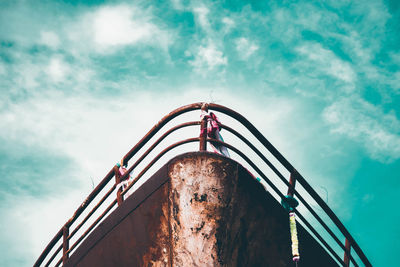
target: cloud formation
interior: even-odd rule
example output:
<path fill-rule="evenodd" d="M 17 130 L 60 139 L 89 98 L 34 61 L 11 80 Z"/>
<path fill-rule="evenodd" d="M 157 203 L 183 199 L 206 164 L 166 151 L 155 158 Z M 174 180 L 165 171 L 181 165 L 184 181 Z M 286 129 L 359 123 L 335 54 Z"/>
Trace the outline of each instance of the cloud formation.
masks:
<path fill-rule="evenodd" d="M 384 161 L 392 161 L 400 158 L 400 122 L 393 111 L 389 113 L 385 114 L 377 107 L 359 98 L 345 98 L 333 103 L 324 110 L 323 117 L 332 127 L 331 131 L 348 137 L 356 142 L 360 142 L 365 147 L 372 158 Z"/>
<path fill-rule="evenodd" d="M 161 29 L 152 21 L 154 17 L 151 11 L 136 6 L 123 4 L 121 5 L 113 5 L 100 7 L 94 11 L 90 11 L 83 14 L 80 19 L 76 24 L 72 24 L 71 28 L 68 32 L 69 37 L 73 42 L 78 43 L 84 40 L 92 44 L 94 51 L 102 53 L 107 53 L 114 52 L 118 49 L 125 46 L 132 46 L 140 44 L 150 45 L 167 49 L 171 42 L 171 35 Z"/>
<path fill-rule="evenodd" d="M 243 37 L 242 37 L 240 38 L 239 38 L 235 41 L 237 50 L 240 58 L 244 60 L 246 60 L 259 49 L 258 45 L 257 45 L 253 43 L 247 39 Z"/>
<path fill-rule="evenodd" d="M 40 35 L 39 43 L 47 46 L 53 49 L 55 49 L 59 47 L 60 45 L 60 41 L 56 33 L 55 33 L 51 31 L 42 31 L 41 30 Z"/>
<path fill-rule="evenodd" d="M 191 64 L 197 72 L 204 74 L 205 74 L 209 71 L 212 71 L 219 67 L 221 67 L 225 65 L 227 65 L 228 61 L 226 57 L 224 56 L 222 51 L 218 50 L 214 44 L 212 43 L 211 43 L 206 46 L 201 46 L 199 47 L 196 55 L 195 54 L 195 58 L 191 63 Z"/>
<path fill-rule="evenodd" d="M 322 71 L 331 76 L 338 79 L 350 84 L 355 82 L 356 75 L 349 63 L 344 61 L 339 58 L 331 51 L 324 48 L 319 44 L 313 43 L 314 44 L 309 44 L 298 47 L 297 50 L 299 53 L 305 56 L 314 63 L 316 67 L 319 67 L 313 72 Z"/>
<path fill-rule="evenodd" d="M 24 232 L 14 240 L 5 224 L 0 232 L 0 266 L 29 266 L 47 241 L 35 242 L 39 235 L 45 236 L 49 224 L 57 228 L 91 189 L 91 178 L 96 183 L 116 160 L 167 112 L 188 102 L 213 101 L 232 107 L 248 117 L 292 163 L 308 177 L 314 187 L 324 186 L 329 192 L 329 204 L 350 227 L 357 228 L 361 245 L 369 248 L 378 265 L 393 266 L 373 244 L 379 239 L 382 244 L 391 239 L 371 232 L 365 222 L 383 206 L 396 200 L 384 192 L 395 187 L 397 181 L 386 174 L 399 172 L 400 146 L 399 105 L 400 63 L 398 29 L 399 14 L 390 2 L 376 1 L 351 2 L 347 1 L 326 1 L 322 4 L 298 2 L 245 1 L 225 2 L 174 0 L 156 3 L 116 1 L 108 4 L 91 0 L 75 5 L 69 1 L 40 1 L 7 1 L 0 6 L 0 111 L 0 172 L 4 178 L 0 183 L 0 216 L 14 219 L 14 232 Z M 48 213 L 60 214 L 61 220 L 43 223 L 39 218 Z M 21 253 L 19 244 L 32 244 L 32 252 Z M 71 193 L 64 196 L 54 194 L 54 187 L 59 187 Z M 35 222 L 35 234 L 24 226 L 30 220 Z M 377 177 L 387 177 L 388 183 L 376 185 Z M 65 213 L 58 213 L 56 205 L 63 205 Z M 394 246 L 386 250 L 393 254 L 400 249 Z M 38 214 L 28 211 L 44 207 Z"/>

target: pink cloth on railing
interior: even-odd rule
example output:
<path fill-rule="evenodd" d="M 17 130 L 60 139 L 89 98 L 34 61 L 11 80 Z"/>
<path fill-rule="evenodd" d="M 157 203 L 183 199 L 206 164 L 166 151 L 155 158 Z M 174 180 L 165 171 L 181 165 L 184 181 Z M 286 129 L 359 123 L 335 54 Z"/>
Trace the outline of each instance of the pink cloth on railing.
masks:
<path fill-rule="evenodd" d="M 207 128 L 207 135 L 211 138 L 219 140 L 223 142 L 224 141 L 220 133 L 221 127 L 221 123 L 215 114 L 212 112 L 209 113 L 203 112 L 201 116 L 202 118 L 206 118 L 209 123 L 208 127 Z M 216 144 L 212 144 L 213 143 L 210 144 L 215 153 L 221 154 L 225 156 L 230 157 L 230 155 L 226 147 Z M 202 135 L 206 134 L 203 132 L 201 132 L 201 136 Z"/>
<path fill-rule="evenodd" d="M 123 190 L 128 187 L 129 183 L 130 183 L 131 177 L 129 174 L 128 176 L 125 180 L 121 181 L 119 185 L 117 186 L 122 187 L 122 191 Z M 119 167 L 119 172 L 122 177 L 127 171 L 128 170 L 124 167 L 123 166 Z M 125 195 L 126 198 L 130 195 L 129 190 Z"/>
<path fill-rule="evenodd" d="M 217 137 L 219 132 L 221 129 L 220 125 L 221 123 L 215 114 L 211 112 L 207 119 L 209 121 L 209 125 L 207 131 L 208 129 L 208 136 L 212 138 L 216 138 Z"/>
<path fill-rule="evenodd" d="M 127 169 L 125 167 L 121 166 L 120 168 L 119 166 L 119 171 L 121 176 L 125 174 L 127 171 Z"/>

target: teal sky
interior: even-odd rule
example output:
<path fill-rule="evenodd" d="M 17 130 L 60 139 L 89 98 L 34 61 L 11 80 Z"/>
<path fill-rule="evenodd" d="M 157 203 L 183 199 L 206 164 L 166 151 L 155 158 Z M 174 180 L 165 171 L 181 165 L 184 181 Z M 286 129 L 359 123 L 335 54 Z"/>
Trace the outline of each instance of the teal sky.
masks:
<path fill-rule="evenodd" d="M 398 266 L 397 254 L 400 250 L 399 214 L 396 209 L 400 186 L 400 1 L 341 1 L 200 1 L 181 0 L 159 1 L 43 1 L 2 0 L 0 8 L 0 266 L 31 266 L 47 243 L 92 189 L 115 163 L 166 113 L 185 104 L 202 101 L 216 102 L 236 110 L 248 118 L 308 180 L 328 203 L 356 239 L 374 266 Z"/>

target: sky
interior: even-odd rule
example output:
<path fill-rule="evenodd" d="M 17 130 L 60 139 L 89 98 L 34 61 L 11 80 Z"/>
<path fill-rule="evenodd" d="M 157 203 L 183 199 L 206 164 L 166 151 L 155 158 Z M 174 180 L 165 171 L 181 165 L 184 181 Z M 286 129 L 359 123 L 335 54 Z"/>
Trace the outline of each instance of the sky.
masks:
<path fill-rule="evenodd" d="M 158 1 L 101 1 L 1 0 L 0 8 L 0 266 L 31 266 L 49 241 L 101 179 L 158 120 L 175 108 L 195 102 L 213 102 L 232 108 L 248 118 L 302 174 L 334 211 L 356 240 L 374 266 L 395 266 L 398 262 L 396 256 L 400 249 L 398 223 L 400 216 L 395 207 L 400 190 L 400 1 L 351 1 L 343 0 L 321 1 L 198 1 L 182 0 Z M 195 129 L 185 138 L 199 135 Z M 200 113 L 194 113 L 191 118 L 197 120 Z"/>

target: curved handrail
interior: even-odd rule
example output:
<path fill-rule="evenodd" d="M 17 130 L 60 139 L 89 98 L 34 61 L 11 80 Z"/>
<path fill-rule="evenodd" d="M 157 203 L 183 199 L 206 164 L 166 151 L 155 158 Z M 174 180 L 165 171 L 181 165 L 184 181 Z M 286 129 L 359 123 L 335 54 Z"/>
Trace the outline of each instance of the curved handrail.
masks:
<path fill-rule="evenodd" d="M 145 173 L 149 168 L 165 154 L 169 151 L 181 145 L 194 142 L 199 141 L 199 138 L 195 137 L 197 138 L 191 138 L 180 141 L 173 144 L 169 146 L 162 151 L 146 166 L 129 185 L 126 189 L 121 192 L 121 195 L 125 194 Z M 89 227 L 68 250 L 67 253 L 68 253 L 72 252 L 75 247 L 86 237 L 109 211 L 117 204 L 117 200 L 115 199 L 107 208 Z M 61 263 L 62 259 L 62 257 L 57 263 L 55 266 L 57 266 Z M 115 185 L 113 185 L 112 189 L 115 189 Z M 183 127 L 178 127 L 181 128 Z"/>
<path fill-rule="evenodd" d="M 189 122 L 180 124 L 172 128 L 167 131 L 151 146 L 147 149 L 144 153 L 129 169 L 125 174 L 129 174 L 156 146 L 170 134 L 177 130 L 185 127 L 199 125 L 199 121 Z M 199 141 L 199 138 L 191 138 L 176 143 L 168 147 L 161 152 L 156 157 L 130 184 L 129 188 L 121 193 L 123 195 L 131 188 L 154 163 L 157 160 L 163 155 L 170 150 L 178 146 L 188 143 L 192 142 Z M 90 211 L 87 215 L 68 237 L 70 240 L 74 235 L 97 209 L 104 201 L 115 189 L 116 185 L 114 184 L 107 192 L 94 208 Z M 97 223 L 99 221 L 95 221 L 89 228 L 69 249 L 67 253 L 71 252 L 83 239 Z M 61 250 L 62 246 L 61 244 L 49 260 L 47 265 L 53 260 L 56 255 Z M 121 181 L 125 179 L 127 175 L 121 177 Z"/>
<path fill-rule="evenodd" d="M 239 150 L 233 146 L 225 142 L 218 140 L 209 138 L 208 141 L 214 143 L 224 146 L 232 150 L 246 161 L 271 187 L 282 199 L 284 196 L 279 190 L 254 163 L 246 156 Z M 344 262 L 331 247 L 317 232 L 308 222 L 301 214 L 296 208 L 295 211 L 296 213 L 311 231 L 318 239 L 337 260 L 345 266 L 346 266 Z M 309 205 L 308 207 L 309 211 L 311 209 L 312 213 L 323 226 L 339 245 L 343 245 L 338 239 L 337 237 L 322 220 L 311 208 Z M 358 266 L 352 256 L 350 255 L 351 259 L 353 263 L 356 267 Z M 297 196 L 303 200 L 301 201 L 305 201 L 298 192 Z M 344 245 L 343 248 L 345 250 Z"/>
<path fill-rule="evenodd" d="M 348 238 L 352 246 L 359 256 L 362 261 L 368 266 L 372 266 L 371 264 L 357 243 L 349 232 L 336 215 L 310 185 L 300 173 L 296 171 L 295 169 L 286 159 L 250 122 L 244 117 L 240 114 L 228 108 L 221 105 L 210 103 L 207 108 L 221 112 L 235 119 L 245 126 L 249 130 L 268 150 L 291 174 L 294 170 L 297 172 L 297 180 L 317 203 L 327 214 L 346 238 Z"/>
<path fill-rule="evenodd" d="M 193 142 L 199 141 L 199 138 L 190 138 L 173 144 L 169 146 L 162 151 L 145 167 L 129 184 L 121 193 L 123 195 L 132 188 L 141 177 L 147 172 L 150 167 L 154 165 L 155 162 L 159 160 L 159 158 L 172 149 L 180 145 Z"/>
<path fill-rule="evenodd" d="M 126 173 L 128 174 L 133 171 L 134 168 L 141 163 L 144 158 L 162 141 L 169 135 L 175 131 L 177 130 L 185 127 L 199 125 L 199 121 L 192 121 L 194 122 L 189 122 L 180 124 L 170 129 L 161 136 L 159 138 L 154 144 L 147 149 L 144 153 L 129 169 Z M 71 239 L 74 235 L 88 219 L 97 209 L 102 202 L 111 194 L 116 187 L 115 183 L 98 203 L 88 214 L 82 221 L 74 230 L 68 237 L 68 239 Z M 121 181 L 128 177 L 125 175 L 121 177 Z M 72 251 L 73 247 L 75 247 L 77 242 L 68 250 Z M 62 246 L 60 246 L 58 250 L 54 254 L 58 253 Z M 141 177 L 137 178 L 138 179 Z"/>
<path fill-rule="evenodd" d="M 212 143 L 216 143 L 218 144 L 226 147 L 233 151 L 246 161 L 267 183 L 281 198 L 284 198 L 284 196 L 279 190 L 255 164 L 248 158 L 245 154 L 235 147 L 225 142 L 223 142 L 219 140 L 209 138 L 208 141 Z M 302 218 L 302 221 L 305 221 L 308 227 L 317 237 L 339 262 L 344 263 L 343 261 L 337 254 L 316 231 L 305 219 L 297 209 L 295 209 L 296 214 L 301 216 L 298 217 Z"/>
<path fill-rule="evenodd" d="M 222 128 L 232 133 L 247 145 L 266 163 L 280 179 L 286 186 L 290 187 L 290 184 L 279 171 L 261 152 L 250 142 L 242 135 L 235 130 L 221 123 L 221 128 Z M 343 250 L 346 250 L 345 246 L 337 237 L 333 232 L 321 218 L 300 194 L 294 188 L 293 190 L 294 194 L 298 197 L 301 203 L 305 205 L 305 206 L 310 212 L 337 243 Z M 355 260 L 351 259 L 354 264 L 356 265 Z M 225 144 L 220 143 L 221 146 Z"/>
<path fill-rule="evenodd" d="M 199 123 L 201 122 L 192 121 L 194 122 L 189 122 L 180 124 L 170 129 L 157 139 L 154 143 L 154 144 L 149 147 L 142 155 L 126 172 L 122 177 L 121 175 L 121 180 L 125 180 L 129 174 L 130 173 L 136 168 L 151 151 L 162 141 L 169 135 L 173 132 L 184 127 L 192 126 L 201 124 Z"/>
<path fill-rule="evenodd" d="M 240 114 L 226 107 L 216 104 L 211 103 L 209 104 L 200 102 L 184 106 L 174 110 L 160 120 L 121 160 L 124 165 L 162 128 L 170 121 L 180 115 L 190 111 L 202 109 L 207 110 L 209 109 L 223 113 L 233 118 L 247 128 L 268 151 L 291 173 L 297 173 L 296 179 L 323 210 L 346 238 L 346 247 L 342 244 L 329 228 L 308 204 L 297 191 L 293 189 L 294 193 L 318 221 L 333 238 L 345 252 L 345 255 L 349 257 L 353 264 L 357 266 L 356 262 L 351 255 L 349 247 L 352 247 L 366 266 L 372 266 L 361 249 L 356 242 L 338 218 L 322 199 L 308 183 L 270 142 L 244 117 Z M 50 251 L 62 236 L 68 240 L 75 234 L 97 208 L 101 201 L 100 201 L 70 235 L 65 235 L 64 229 L 69 228 L 86 208 L 105 186 L 116 174 L 114 167 L 101 181 L 78 208 L 73 215 L 57 233 L 46 247 L 34 265 L 39 266 Z M 201 124 L 197 121 L 180 124 L 172 128 L 162 135 L 128 170 L 125 175 L 118 177 L 121 180 L 125 179 L 130 172 L 167 136 L 176 130 L 188 126 Z M 253 145 L 233 129 L 223 125 L 224 128 L 236 135 L 240 139 L 252 148 L 275 173 L 283 181 L 286 186 L 291 187 L 287 180 L 263 154 Z M 174 147 L 175 143 L 164 150 L 145 167 L 129 186 L 120 193 L 123 196 L 158 159 L 168 151 Z M 332 254 L 333 250 L 325 245 L 326 243 L 311 226 L 303 217 L 301 219 Z M 265 181 L 282 197 L 283 195 L 272 182 L 268 182 L 268 178 L 261 172 Z M 202 137 L 198 138 L 191 138 L 180 142 L 193 142 L 198 141 L 202 142 Z M 70 248 L 64 249 L 64 254 L 71 252 L 78 242 L 77 242 Z M 61 248 L 59 247 L 48 262 L 47 264 L 52 261 Z M 218 141 L 204 137 L 208 141 Z M 112 192 L 115 186 L 107 192 Z M 228 148 L 233 146 L 226 144 Z M 337 260 L 337 254 L 333 254 Z M 344 263 L 340 258 L 339 262 Z M 113 204 L 117 203 L 115 199 Z M 348 241 L 350 245 L 348 248 Z"/>
<path fill-rule="evenodd" d="M 149 131 L 122 159 L 124 165 L 147 143 L 148 139 L 149 140 L 167 123 L 176 117 L 187 112 L 195 110 L 201 109 L 204 104 L 204 103 L 200 102 L 200 103 L 189 104 L 174 110 L 165 116 L 155 125 Z"/>
<path fill-rule="evenodd" d="M 68 239 L 69 240 L 76 234 L 83 225 L 99 207 L 111 193 L 115 190 L 116 186 L 115 183 L 106 193 L 100 200 L 92 209 L 81 222 L 82 223 L 79 223 L 73 231 L 73 232 L 69 234 Z M 63 245 L 61 244 L 52 255 L 48 261 L 47 262 L 45 266 L 49 266 L 49 265 L 56 256 L 60 251 L 62 249 Z M 72 251 L 72 247 L 68 250 Z"/>
<path fill-rule="evenodd" d="M 106 185 L 115 175 L 114 168 L 112 168 L 96 187 L 76 210 L 73 215 L 64 225 L 57 233 L 43 251 L 37 260 L 34 264 L 34 266 L 40 266 L 43 261 L 50 251 L 54 246 L 59 239 L 63 236 L 63 228 L 65 227 L 69 228 L 92 201 Z M 143 137 L 123 158 L 124 164 L 136 154 L 162 127 L 174 118 L 184 113 L 199 109 L 202 107 L 203 103 L 197 103 L 185 106 L 184 106 L 173 111 L 164 117 Z M 187 125 L 179 127 L 175 127 L 175 129 L 171 129 L 169 133 L 164 136 L 165 137 L 172 132 L 180 128 L 192 125 L 194 125 L 190 123 L 186 123 Z M 196 124 L 199 122 L 193 122 Z"/>
<path fill-rule="evenodd" d="M 63 229 L 64 227 L 68 227 L 75 221 L 91 202 L 105 186 L 113 177 L 114 173 L 113 169 L 109 171 L 109 172 L 96 187 L 89 195 L 85 200 L 77 209 L 73 215 L 57 233 L 46 247 L 37 260 L 34 265 L 35 266 L 40 266 L 40 265 L 59 239 L 63 236 Z"/>

